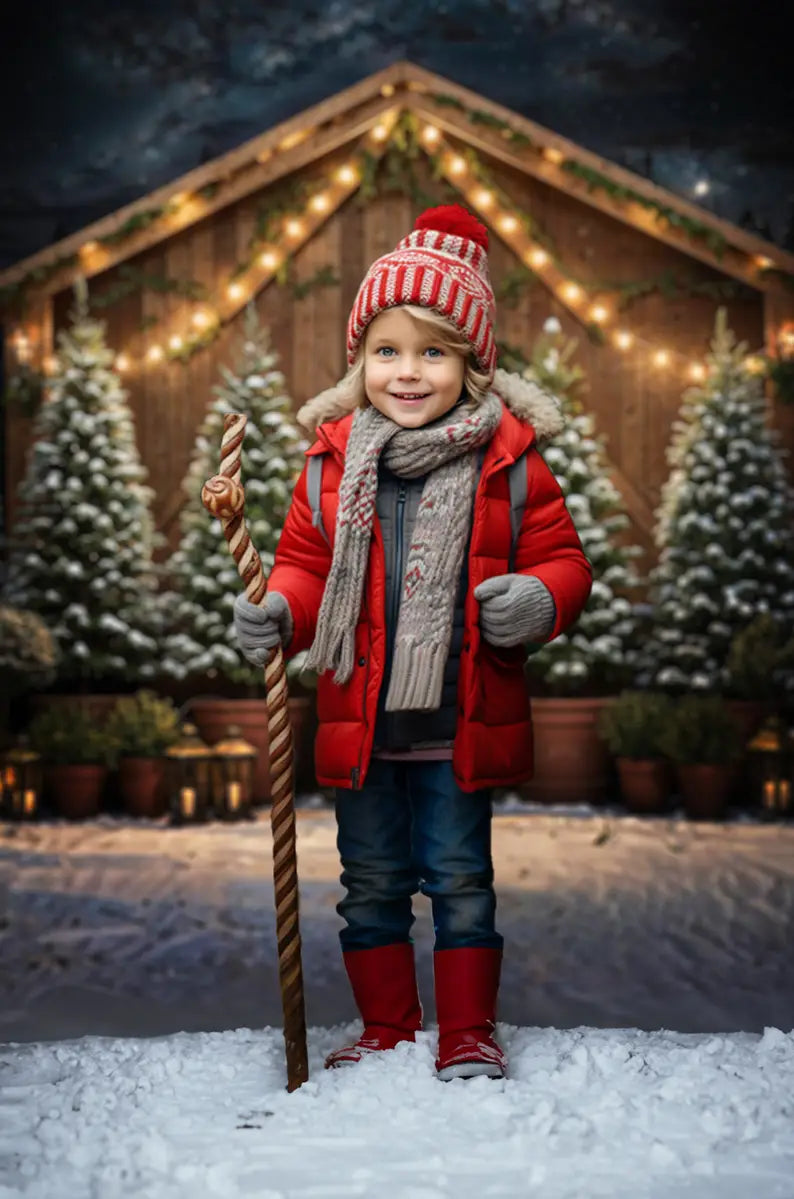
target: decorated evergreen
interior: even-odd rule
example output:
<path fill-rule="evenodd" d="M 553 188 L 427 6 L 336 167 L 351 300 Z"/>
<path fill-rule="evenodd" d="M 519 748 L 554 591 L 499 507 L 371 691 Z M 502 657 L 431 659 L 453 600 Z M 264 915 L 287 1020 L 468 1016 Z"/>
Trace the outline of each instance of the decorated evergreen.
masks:
<path fill-rule="evenodd" d="M 704 384 L 687 391 L 668 453 L 671 473 L 663 490 L 656 535 L 660 553 L 658 566 L 652 574 L 653 623 L 648 638 L 644 638 L 639 680 L 642 685 L 682 690 L 731 692 L 730 650 L 736 636 L 764 613 L 778 625 L 781 636 L 794 627 L 794 494 L 787 481 L 777 435 L 768 428 L 762 382 L 746 365 L 747 347 L 728 330 L 725 311 L 719 310 Z M 786 685 L 792 689 L 794 679 L 788 670 Z"/>
<path fill-rule="evenodd" d="M 259 551 L 266 575 L 270 571 L 277 542 L 287 513 L 295 480 L 302 469 L 304 445 L 294 419 L 291 402 L 266 331 L 259 327 L 254 306 L 248 306 L 245 319 L 245 334 L 235 372 L 222 367 L 222 384 L 214 388 L 216 396 L 199 431 L 188 473 L 182 486 L 189 498 L 180 517 L 182 541 L 166 566 L 173 592 L 165 598 L 170 622 L 163 670 L 178 680 L 192 675 L 221 676 L 235 683 L 254 684 L 262 681 L 262 671 L 249 666 L 239 652 L 233 626 L 233 602 L 243 587 L 218 520 L 211 519 L 199 498 L 204 482 L 218 471 L 224 415 L 233 410 L 249 417 L 242 452 L 241 480 L 245 490 L 245 519 L 254 547 Z"/>
<path fill-rule="evenodd" d="M 39 615 L 55 638 L 59 652 L 58 681 L 69 686 L 100 685 L 155 677 L 159 652 L 155 570 L 152 559 L 155 537 L 150 509 L 152 495 L 137 451 L 132 416 L 104 336 L 104 325 L 89 314 L 86 283 L 77 284 L 70 327 L 59 335 L 57 364 L 33 423 L 33 442 L 21 488 L 19 515 L 9 540 L 9 558 L 5 602 Z"/>
<path fill-rule="evenodd" d="M 573 360 L 577 342 L 564 337 L 558 320 L 553 317 L 546 321 L 523 374 L 560 398 L 566 420 L 562 432 L 543 447 L 543 457 L 557 479 L 594 574 L 592 592 L 583 613 L 572 628 L 530 656 L 527 671 L 548 693 L 560 695 L 591 694 L 615 691 L 632 678 L 634 624 L 630 594 L 638 581 L 631 561 L 641 551 L 636 547 L 619 544 L 615 536 L 629 524 L 620 495 L 609 478 L 602 440 L 595 436 L 593 417 L 583 412 L 579 397 L 585 387 L 584 372 Z"/>

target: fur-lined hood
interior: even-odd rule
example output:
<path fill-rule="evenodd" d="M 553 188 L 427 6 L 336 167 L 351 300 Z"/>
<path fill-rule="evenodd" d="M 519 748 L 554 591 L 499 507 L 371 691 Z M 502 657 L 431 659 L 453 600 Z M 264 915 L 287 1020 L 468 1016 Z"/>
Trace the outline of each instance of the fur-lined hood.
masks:
<path fill-rule="evenodd" d="M 502 399 L 507 407 L 520 422 L 533 427 L 538 444 L 542 444 L 560 432 L 564 424 L 560 403 L 552 394 L 518 374 L 496 369 L 491 391 Z M 308 433 L 314 433 L 320 424 L 341 420 L 355 408 L 356 403 L 341 383 L 322 392 L 304 404 L 297 413 L 298 422 Z"/>

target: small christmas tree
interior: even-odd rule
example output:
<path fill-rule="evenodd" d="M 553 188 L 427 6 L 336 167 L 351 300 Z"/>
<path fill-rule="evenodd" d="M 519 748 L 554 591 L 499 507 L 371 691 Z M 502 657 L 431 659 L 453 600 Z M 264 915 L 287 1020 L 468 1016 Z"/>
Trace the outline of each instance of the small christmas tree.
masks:
<path fill-rule="evenodd" d="M 585 386 L 584 372 L 573 360 L 577 342 L 564 337 L 559 321 L 553 317 L 546 321 L 523 374 L 558 397 L 566 419 L 562 432 L 542 448 L 543 457 L 557 479 L 593 572 L 593 586 L 587 605 L 573 628 L 530 655 L 527 669 L 550 693 L 564 695 L 613 691 L 629 681 L 633 673 L 633 635 L 635 627 L 629 595 L 638 582 L 631 560 L 641 552 L 637 547 L 619 544 L 615 536 L 629 524 L 620 495 L 610 480 L 602 440 L 595 436 L 593 418 L 582 411 L 580 396 Z"/>
<path fill-rule="evenodd" d="M 60 655 L 58 681 L 71 686 L 153 678 L 157 671 L 159 649 L 155 567 L 152 558 L 155 540 L 150 508 L 152 495 L 136 446 L 132 416 L 104 336 L 104 324 L 90 316 L 86 284 L 80 280 L 75 289 L 76 300 L 70 327 L 59 335 L 57 366 L 34 420 L 32 446 L 20 492 L 20 513 L 10 536 L 6 602 L 39 615 L 56 640 Z"/>
<path fill-rule="evenodd" d="M 233 603 L 242 586 L 219 521 L 210 517 L 200 499 L 202 485 L 217 472 L 225 414 L 233 410 L 249 417 L 242 452 L 241 478 L 246 497 L 245 518 L 252 542 L 261 557 L 266 575 L 269 571 L 297 477 L 303 465 L 305 446 L 292 413 L 292 405 L 267 332 L 259 327 L 255 309 L 250 305 L 245 316 L 245 333 L 236 373 L 222 367 L 223 384 L 213 389 L 216 397 L 198 433 L 191 462 L 183 487 L 189 499 L 180 516 L 181 543 L 166 567 L 174 593 L 165 599 L 170 615 L 170 632 L 166 639 L 165 672 L 178 680 L 191 675 L 222 676 L 231 681 L 251 685 L 262 681 L 262 671 L 248 666 L 239 651 L 233 625 Z"/>
<path fill-rule="evenodd" d="M 658 566 L 651 575 L 652 625 L 643 643 L 639 680 L 642 685 L 681 690 L 730 691 L 729 654 L 733 638 L 762 614 L 768 614 L 784 633 L 794 628 L 794 495 L 787 481 L 777 435 L 767 427 L 762 381 L 746 364 L 747 345 L 737 344 L 722 309 L 718 312 L 705 383 L 687 391 L 668 453 L 671 474 L 663 489 L 656 533 L 660 553 Z"/>

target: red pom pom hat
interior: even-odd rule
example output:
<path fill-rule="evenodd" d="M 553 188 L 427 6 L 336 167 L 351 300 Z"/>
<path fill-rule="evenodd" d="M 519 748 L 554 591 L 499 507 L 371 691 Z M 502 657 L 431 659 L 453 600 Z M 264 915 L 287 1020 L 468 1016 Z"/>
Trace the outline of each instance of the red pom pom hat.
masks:
<path fill-rule="evenodd" d="M 380 312 L 395 306 L 410 304 L 432 309 L 455 325 L 471 346 L 480 369 L 492 378 L 496 364 L 494 333 L 495 302 L 487 267 L 488 232 L 486 228 L 462 206 L 455 204 L 428 209 L 417 218 L 413 231 L 399 242 L 394 251 L 376 260 L 369 269 L 361 285 L 349 318 L 347 334 L 347 362 L 352 365 L 368 325 Z"/>

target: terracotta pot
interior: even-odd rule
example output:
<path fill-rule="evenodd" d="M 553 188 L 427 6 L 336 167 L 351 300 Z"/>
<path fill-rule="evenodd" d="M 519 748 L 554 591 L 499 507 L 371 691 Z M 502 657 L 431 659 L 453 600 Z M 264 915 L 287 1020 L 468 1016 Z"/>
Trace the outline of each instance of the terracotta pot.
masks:
<path fill-rule="evenodd" d="M 267 704 L 265 699 L 231 699 L 200 697 L 190 701 L 190 713 L 203 740 L 212 745 L 224 737 L 230 725 L 238 725 L 243 737 L 258 750 L 254 773 L 253 801 L 260 804 L 270 802 L 270 788 L 267 719 Z M 313 697 L 292 697 L 287 700 L 295 747 L 296 793 L 314 788 L 313 742 L 316 728 L 315 702 Z"/>
<path fill-rule="evenodd" d="M 125 810 L 131 815 L 139 817 L 157 818 L 163 815 L 167 808 L 167 799 L 165 775 L 166 761 L 161 757 L 144 757 L 122 756 L 118 764 L 118 787 Z"/>
<path fill-rule="evenodd" d="M 673 772 L 670 764 L 664 758 L 642 759 L 635 759 L 624 757 L 616 757 L 616 763 L 623 802 L 629 811 L 641 813 L 663 812 L 668 805 L 673 783 Z"/>
<path fill-rule="evenodd" d="M 599 712 L 612 702 L 612 698 L 559 698 L 531 697 L 534 751 L 534 774 L 532 780 L 522 787 L 522 794 L 532 802 L 553 804 L 590 803 L 598 804 L 605 801 L 610 786 L 610 756 L 596 729 Z"/>
<path fill-rule="evenodd" d="M 692 819 L 703 820 L 719 819 L 724 816 L 735 777 L 735 768 L 731 765 L 704 763 L 700 764 L 678 764 L 677 773 L 687 815 Z"/>
<path fill-rule="evenodd" d="M 108 772 L 106 766 L 97 764 L 80 764 L 49 765 L 46 769 L 46 787 L 59 814 L 68 819 L 84 819 L 96 816 L 100 809 L 103 786 Z"/>

